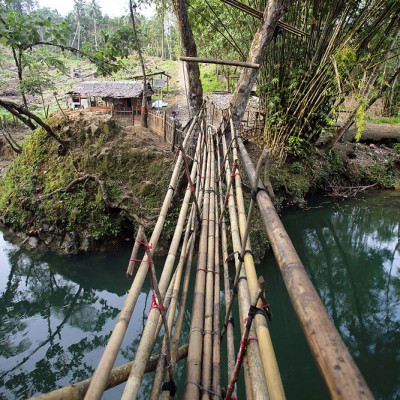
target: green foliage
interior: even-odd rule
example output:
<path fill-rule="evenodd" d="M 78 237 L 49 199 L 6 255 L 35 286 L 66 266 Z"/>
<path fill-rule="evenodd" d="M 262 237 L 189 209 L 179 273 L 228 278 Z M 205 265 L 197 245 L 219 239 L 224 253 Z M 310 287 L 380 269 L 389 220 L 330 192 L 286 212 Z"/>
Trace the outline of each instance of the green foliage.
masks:
<path fill-rule="evenodd" d="M 357 129 L 356 135 L 355 137 L 356 141 L 359 141 L 361 139 L 361 135 L 364 129 L 366 124 L 365 115 L 365 109 L 363 105 L 361 104 L 359 108 L 357 109 L 355 117 L 355 122 Z"/>
<path fill-rule="evenodd" d="M 376 124 L 385 124 L 400 125 L 400 116 L 394 117 L 376 117 L 366 116 L 366 120 L 369 122 Z"/>
<path fill-rule="evenodd" d="M 206 66 L 201 66 L 200 71 L 200 76 L 202 84 L 203 90 L 203 92 L 208 93 L 206 92 L 211 92 L 214 90 L 225 90 L 225 83 L 219 81 L 217 76 L 215 72 L 215 68 L 213 66 L 209 65 L 204 65 Z"/>
<path fill-rule="evenodd" d="M 395 153 L 400 154 L 400 143 L 396 143 L 392 145 L 392 148 L 397 152 Z"/>

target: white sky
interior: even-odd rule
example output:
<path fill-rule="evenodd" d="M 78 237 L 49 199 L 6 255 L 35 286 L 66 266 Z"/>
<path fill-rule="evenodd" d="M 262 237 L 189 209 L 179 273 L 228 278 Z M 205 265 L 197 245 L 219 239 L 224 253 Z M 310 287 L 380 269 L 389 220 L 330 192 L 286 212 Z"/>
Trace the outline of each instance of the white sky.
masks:
<path fill-rule="evenodd" d="M 128 8 L 129 0 L 97 0 L 103 14 L 107 14 L 111 17 L 117 17 L 128 14 Z M 51 9 L 56 9 L 60 14 L 65 16 L 69 12 L 73 9 L 74 0 L 38 0 L 38 5 L 41 7 L 47 7 Z M 142 14 L 148 17 L 154 15 L 154 8 L 151 7 L 146 9 L 142 6 L 138 11 Z"/>

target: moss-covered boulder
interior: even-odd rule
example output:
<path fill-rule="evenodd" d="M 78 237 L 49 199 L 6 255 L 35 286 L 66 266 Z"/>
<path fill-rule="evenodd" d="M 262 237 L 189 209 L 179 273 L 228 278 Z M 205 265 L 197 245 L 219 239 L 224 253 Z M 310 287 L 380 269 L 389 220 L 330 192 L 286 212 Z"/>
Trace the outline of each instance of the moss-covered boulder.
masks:
<path fill-rule="evenodd" d="M 0 221 L 17 234 L 37 237 L 40 244 L 69 254 L 112 246 L 133 234 L 136 224 L 142 223 L 150 227 L 161 205 L 169 182 L 173 159 L 173 155 L 157 136 L 140 128 L 121 128 L 108 115 L 79 111 L 71 112 L 56 114 L 50 120 L 51 127 L 69 144 L 66 154 L 60 152 L 59 144 L 39 128 L 28 136 L 23 145 L 23 151 L 0 180 Z"/>

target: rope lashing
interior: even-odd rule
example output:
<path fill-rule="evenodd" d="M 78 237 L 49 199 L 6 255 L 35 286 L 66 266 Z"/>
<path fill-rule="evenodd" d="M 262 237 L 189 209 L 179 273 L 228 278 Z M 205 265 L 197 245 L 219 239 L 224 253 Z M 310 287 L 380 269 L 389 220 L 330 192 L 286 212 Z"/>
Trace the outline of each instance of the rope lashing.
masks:
<path fill-rule="evenodd" d="M 164 306 L 157 303 L 156 297 L 154 293 L 152 293 L 152 301 L 151 308 L 150 306 L 149 312 L 153 309 L 158 309 L 160 311 L 164 311 L 166 310 Z"/>
<path fill-rule="evenodd" d="M 242 336 L 235 366 L 235 369 L 231 380 L 224 400 L 230 400 L 232 395 L 239 373 L 247 347 L 247 343 L 250 341 L 257 341 L 257 338 L 253 337 L 249 337 L 250 329 L 255 316 L 259 314 L 263 315 L 268 318 L 268 317 L 265 311 L 251 304 L 247 316 L 245 319 L 245 329 Z"/>

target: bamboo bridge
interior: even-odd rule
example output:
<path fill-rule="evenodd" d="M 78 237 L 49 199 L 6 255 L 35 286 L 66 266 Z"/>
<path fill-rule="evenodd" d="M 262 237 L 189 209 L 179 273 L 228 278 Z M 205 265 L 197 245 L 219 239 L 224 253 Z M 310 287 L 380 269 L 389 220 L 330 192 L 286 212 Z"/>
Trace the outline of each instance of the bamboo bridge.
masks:
<path fill-rule="evenodd" d="M 336 329 L 309 278 L 283 226 L 271 200 L 267 166 L 268 152 L 264 150 L 256 167 L 252 163 L 240 135 L 236 132 L 228 108 L 216 126 L 210 115 L 210 105 L 204 105 L 201 111 L 193 120 L 181 144 L 176 146 L 176 160 L 171 178 L 157 222 L 150 238 L 145 237 L 144 229 L 139 228 L 126 273 L 133 281 L 120 315 L 94 375 L 91 379 L 39 396 L 40 399 L 100 399 L 106 389 L 126 381 L 122 399 L 135 399 L 139 396 L 152 399 L 176 397 L 175 368 L 181 358 L 187 357 L 184 399 L 237 399 L 236 387 L 239 371 L 243 368 L 246 399 L 285 399 L 285 394 L 270 335 L 270 310 L 264 290 L 264 281 L 269 276 L 257 277 L 249 236 L 254 207 L 258 205 L 267 235 L 301 326 L 331 397 L 335 399 L 373 399 L 371 393 Z M 134 359 L 131 363 L 112 369 L 145 279 L 150 279 L 153 292 L 152 304 Z M 179 215 L 164 266 L 154 264 L 153 257 L 180 179 L 184 179 L 186 184 Z M 184 319 L 187 314 L 186 302 L 191 281 L 194 281 L 194 294 L 188 345 L 178 348 Z M 151 393 L 140 393 L 144 373 L 155 370 Z M 245 173 L 252 184 L 250 205 L 245 207 L 242 183 Z M 234 329 L 231 318 L 232 306 L 237 300 L 241 323 Z M 161 331 L 162 347 L 160 354 L 152 354 Z M 227 368 L 221 369 L 221 354 L 227 355 Z M 142 260 L 137 260 L 139 247 L 146 252 Z M 220 320 L 220 307 L 224 307 L 225 318 Z M 227 371 L 222 378 L 226 388 L 221 388 L 221 371 Z M 228 247 L 228 235 L 233 248 Z M 229 275 L 234 275 L 233 283 Z"/>

